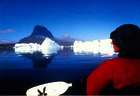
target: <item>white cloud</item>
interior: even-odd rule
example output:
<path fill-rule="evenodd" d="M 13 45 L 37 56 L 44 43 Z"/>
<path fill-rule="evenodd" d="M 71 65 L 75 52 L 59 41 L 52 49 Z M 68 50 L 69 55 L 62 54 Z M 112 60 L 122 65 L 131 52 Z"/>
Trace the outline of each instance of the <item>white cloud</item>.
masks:
<path fill-rule="evenodd" d="M 0 33 L 13 33 L 17 31 L 11 28 L 6 28 L 4 29 L 0 29 Z"/>

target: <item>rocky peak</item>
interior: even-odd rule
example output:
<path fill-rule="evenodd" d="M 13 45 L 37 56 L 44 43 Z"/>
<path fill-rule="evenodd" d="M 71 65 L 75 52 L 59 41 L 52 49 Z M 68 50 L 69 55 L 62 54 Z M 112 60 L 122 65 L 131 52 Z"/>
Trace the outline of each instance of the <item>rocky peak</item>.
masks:
<path fill-rule="evenodd" d="M 24 38 L 19 41 L 19 43 L 37 43 L 41 44 L 45 39 L 47 37 L 51 39 L 51 40 L 55 40 L 54 36 L 53 36 L 49 30 L 45 27 L 41 25 L 36 25 L 33 30 L 33 31 L 30 36 Z"/>
<path fill-rule="evenodd" d="M 41 25 L 36 25 L 34 28 L 32 33 L 31 36 L 37 36 L 35 35 L 39 36 L 43 36 L 51 38 L 51 39 L 54 38 L 50 31 L 45 27 Z"/>

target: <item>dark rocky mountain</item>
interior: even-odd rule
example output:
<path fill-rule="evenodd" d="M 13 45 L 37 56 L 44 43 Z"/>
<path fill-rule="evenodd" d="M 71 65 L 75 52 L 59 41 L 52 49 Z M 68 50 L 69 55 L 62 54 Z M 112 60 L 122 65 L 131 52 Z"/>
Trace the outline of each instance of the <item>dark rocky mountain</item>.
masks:
<path fill-rule="evenodd" d="M 70 46 L 73 45 L 73 44 L 75 40 L 76 39 L 74 39 L 70 37 L 55 38 L 49 30 L 43 26 L 39 25 L 36 25 L 33 30 L 33 31 L 30 36 L 24 38 L 19 41 L 19 43 L 36 43 L 41 44 L 45 39 L 47 37 L 56 42 L 60 45 L 66 46 Z"/>
<path fill-rule="evenodd" d="M 68 37 L 63 37 L 61 38 L 56 38 L 57 43 L 60 45 L 66 46 L 70 46 L 73 45 L 73 44 L 75 40 L 74 38 Z"/>
<path fill-rule="evenodd" d="M 13 50 L 13 48 L 15 44 L 16 43 L 0 43 L 0 52 L 6 50 Z"/>
<path fill-rule="evenodd" d="M 41 44 L 44 40 L 46 37 L 50 38 L 50 39 L 55 41 L 55 39 L 51 32 L 45 27 L 40 25 L 36 25 L 33 30 L 33 31 L 30 36 L 24 38 L 19 41 L 19 43 L 36 43 Z"/>
<path fill-rule="evenodd" d="M 0 52 L 6 50 L 13 50 L 13 48 L 16 42 L 14 41 L 2 40 L 0 40 Z"/>

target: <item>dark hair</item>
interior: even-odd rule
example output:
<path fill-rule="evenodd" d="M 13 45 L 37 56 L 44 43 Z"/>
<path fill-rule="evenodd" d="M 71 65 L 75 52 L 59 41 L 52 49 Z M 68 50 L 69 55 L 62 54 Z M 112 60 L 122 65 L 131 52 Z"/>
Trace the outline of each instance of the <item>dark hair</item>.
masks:
<path fill-rule="evenodd" d="M 136 58 L 136 57 L 140 58 L 140 28 L 137 26 L 133 24 L 126 24 L 119 26 L 117 29 L 112 32 L 111 31 L 110 37 L 112 40 L 112 42 L 120 48 L 119 56 L 122 57 L 129 57 L 133 58 L 131 57 Z"/>

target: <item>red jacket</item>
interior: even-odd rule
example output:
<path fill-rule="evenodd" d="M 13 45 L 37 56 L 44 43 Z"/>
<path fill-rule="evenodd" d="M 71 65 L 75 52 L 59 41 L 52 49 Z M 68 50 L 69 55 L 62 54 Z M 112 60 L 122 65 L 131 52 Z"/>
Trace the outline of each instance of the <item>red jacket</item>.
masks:
<path fill-rule="evenodd" d="M 100 94 L 101 94 L 101 90 L 102 92 L 108 84 L 112 84 L 113 88 L 117 90 L 123 90 L 123 89 L 128 87 L 133 88 L 131 87 L 136 88 L 140 86 L 140 59 L 129 59 L 121 58 L 117 57 L 119 58 L 115 58 L 111 60 L 109 60 L 103 63 L 95 70 L 90 74 L 87 80 L 87 95 Z"/>

